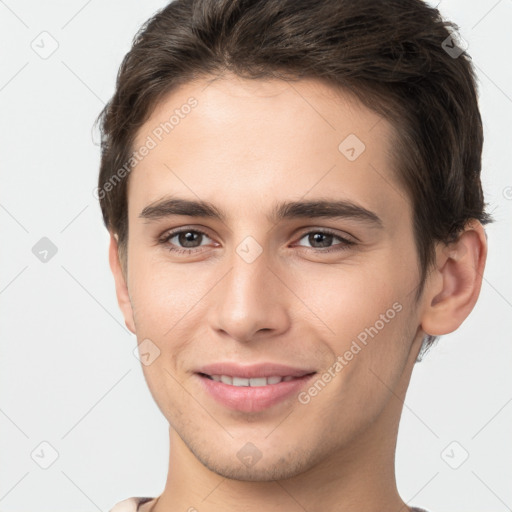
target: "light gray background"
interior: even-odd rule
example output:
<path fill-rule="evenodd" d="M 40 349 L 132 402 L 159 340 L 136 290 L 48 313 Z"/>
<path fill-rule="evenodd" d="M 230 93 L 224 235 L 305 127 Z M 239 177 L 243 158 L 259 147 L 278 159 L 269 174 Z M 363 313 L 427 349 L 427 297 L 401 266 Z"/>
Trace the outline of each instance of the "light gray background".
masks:
<path fill-rule="evenodd" d="M 122 499 L 133 496 L 157 496 L 164 488 L 168 456 L 168 426 L 147 389 L 138 359 L 133 355 L 137 339 L 127 330 L 117 304 L 107 258 L 108 236 L 102 223 L 99 206 L 91 191 L 96 187 L 99 159 L 98 135 L 91 127 L 104 102 L 112 95 L 118 67 L 140 25 L 166 2 L 160 1 L 83 0 L 43 2 L 16 0 L 0 0 L 0 218 L 2 238 L 0 254 L 1 385 L 0 420 L 1 435 L 0 502 L 1 511 L 106 511 Z M 479 74 L 481 106 L 485 129 L 482 185 L 497 223 L 488 227 L 489 253 L 479 304 L 457 332 L 444 336 L 423 362 L 416 365 L 404 408 L 397 447 L 397 477 L 399 490 L 405 501 L 438 512 L 479 511 L 500 512 L 512 509 L 512 342 L 512 284 L 509 271 L 512 253 L 512 176 L 511 172 L 512 70 L 510 65 L 512 1 L 442 0 L 440 11 L 459 25 Z M 56 245 L 58 253 L 44 264 L 32 253 L 32 247 L 44 236 Z M 452 469 L 445 460 L 459 461 L 465 449 L 470 457 L 457 469 Z M 51 50 L 52 38 L 59 44 L 55 52 L 44 60 L 35 50 Z M 39 465 L 51 463 L 52 449 L 40 443 L 47 442 L 59 453 L 56 461 L 46 470 Z"/>

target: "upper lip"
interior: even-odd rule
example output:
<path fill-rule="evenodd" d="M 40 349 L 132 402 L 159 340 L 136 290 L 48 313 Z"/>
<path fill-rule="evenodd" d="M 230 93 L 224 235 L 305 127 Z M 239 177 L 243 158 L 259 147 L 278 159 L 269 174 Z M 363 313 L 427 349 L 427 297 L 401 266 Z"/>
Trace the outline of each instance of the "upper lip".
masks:
<path fill-rule="evenodd" d="M 242 365 L 231 362 L 219 362 L 203 366 L 198 369 L 196 373 L 202 373 L 210 376 L 215 375 L 235 376 L 245 378 L 252 378 L 278 376 L 284 377 L 288 376 L 299 377 L 312 373 L 316 370 L 293 367 L 281 364 L 268 362 L 249 365 Z"/>

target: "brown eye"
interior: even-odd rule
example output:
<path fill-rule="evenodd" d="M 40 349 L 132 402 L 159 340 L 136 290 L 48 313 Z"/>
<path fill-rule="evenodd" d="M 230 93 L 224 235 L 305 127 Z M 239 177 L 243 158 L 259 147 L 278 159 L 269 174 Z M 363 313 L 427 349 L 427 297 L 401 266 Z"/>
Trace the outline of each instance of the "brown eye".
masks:
<path fill-rule="evenodd" d="M 160 243 L 166 245 L 170 245 L 169 249 L 171 252 L 184 253 L 190 253 L 195 251 L 193 250 L 202 246 L 201 242 L 203 241 L 204 237 L 209 238 L 205 232 L 193 229 L 179 229 L 166 234 L 163 238 L 159 240 Z M 171 242 L 172 238 L 177 240 L 175 242 Z"/>
<path fill-rule="evenodd" d="M 330 231 L 320 230 L 315 230 L 303 234 L 300 240 L 301 240 L 307 237 L 307 241 L 311 244 L 311 248 L 319 251 L 320 252 L 329 252 L 343 250 L 355 244 L 355 242 L 342 237 Z M 336 239 L 342 242 L 337 244 L 333 246 L 332 243 Z M 322 250 L 326 248 L 329 250 Z"/>

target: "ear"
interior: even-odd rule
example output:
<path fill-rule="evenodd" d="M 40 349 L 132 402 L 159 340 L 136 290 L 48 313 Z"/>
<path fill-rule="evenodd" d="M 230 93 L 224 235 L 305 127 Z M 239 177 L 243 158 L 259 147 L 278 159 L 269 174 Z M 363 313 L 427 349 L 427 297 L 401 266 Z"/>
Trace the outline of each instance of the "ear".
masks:
<path fill-rule="evenodd" d="M 127 327 L 132 333 L 136 334 L 132 307 L 129 295 L 126 281 L 126 277 L 123 272 L 119 257 L 118 245 L 117 240 L 117 235 L 110 233 L 109 258 L 109 263 L 114 278 L 117 298 L 118 303 L 124 317 L 125 323 Z"/>
<path fill-rule="evenodd" d="M 456 241 L 449 244 L 439 244 L 436 249 L 437 257 L 437 267 L 431 275 L 421 322 L 422 329 L 428 334 L 436 336 L 451 333 L 459 327 L 471 312 L 478 298 L 481 287 L 487 254 L 487 237 L 481 223 L 474 219 L 469 221 L 464 230 Z"/>

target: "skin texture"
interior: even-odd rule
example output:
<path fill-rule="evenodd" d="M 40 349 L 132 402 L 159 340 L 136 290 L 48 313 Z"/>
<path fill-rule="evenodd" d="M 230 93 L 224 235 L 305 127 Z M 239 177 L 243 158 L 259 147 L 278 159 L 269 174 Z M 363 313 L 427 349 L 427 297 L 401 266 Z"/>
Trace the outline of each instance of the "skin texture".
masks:
<path fill-rule="evenodd" d="M 153 397 L 169 424 L 170 450 L 167 484 L 161 496 L 150 505 L 154 512 L 194 510 L 202 512 L 256 511 L 410 511 L 396 490 L 394 461 L 399 419 L 410 378 L 424 334 L 442 335 L 454 331 L 472 310 L 480 290 L 487 250 L 484 228 L 475 220 L 452 247 L 437 246 L 437 267 L 430 272 L 421 300 L 413 301 L 420 274 L 412 229 L 412 205 L 394 175 L 393 128 L 383 119 L 347 95 L 318 81 L 244 80 L 229 74 L 212 82 L 201 80 L 180 87 L 162 100 L 136 135 L 135 148 L 142 146 L 154 129 L 192 96 L 199 103 L 137 164 L 129 177 L 128 200 L 129 233 L 126 274 L 120 263 L 115 235 L 111 235 L 110 260 L 118 301 L 127 325 L 140 342 L 147 338 L 160 349 L 160 356 L 142 369 Z M 261 412 L 245 413 L 224 408 L 203 391 L 195 371 L 204 364 L 225 360 L 246 364 L 270 361 L 324 372 L 346 353 L 361 332 L 374 325 L 395 303 L 401 308 L 361 349 L 325 387 L 305 405 L 294 396 Z M 382 229 L 354 219 L 298 218 L 271 223 L 266 217 L 277 200 L 348 199 L 376 213 L 382 219 Z M 149 222 L 138 216 L 146 206 L 170 195 L 187 199 L 209 201 L 228 215 L 225 222 L 209 218 L 174 216 Z M 188 245 L 192 254 L 175 254 L 168 249 L 186 247 L 184 236 L 158 243 L 169 230 L 182 227 L 206 232 Z M 337 147 L 351 133 L 365 143 L 365 150 L 352 162 Z M 249 235 L 260 245 L 262 253 L 250 264 L 238 255 L 236 248 Z M 244 465 L 236 454 L 250 441 L 262 456 L 253 466 Z M 329 228 L 336 236 L 315 243 L 314 233 Z M 346 246 L 336 235 L 357 242 Z"/>

